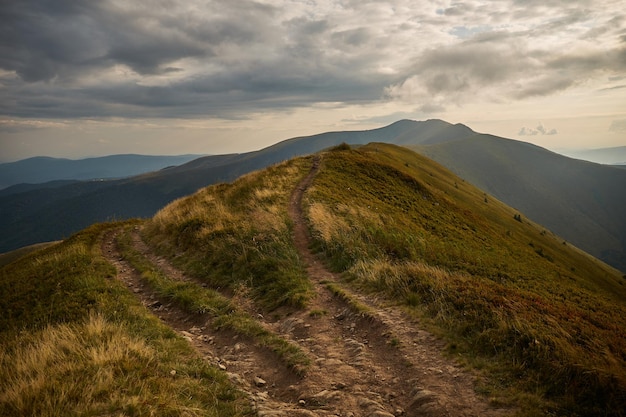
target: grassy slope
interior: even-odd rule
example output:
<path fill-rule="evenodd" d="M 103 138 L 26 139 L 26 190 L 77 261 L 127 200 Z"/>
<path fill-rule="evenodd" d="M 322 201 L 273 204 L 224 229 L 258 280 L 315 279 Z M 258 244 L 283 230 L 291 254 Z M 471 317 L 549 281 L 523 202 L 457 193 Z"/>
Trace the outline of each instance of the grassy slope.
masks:
<path fill-rule="evenodd" d="M 323 167 L 307 197 L 308 215 L 317 250 L 355 285 L 389 295 L 411 309 L 430 318 L 432 325 L 448 338 L 452 352 L 465 357 L 472 365 L 485 367 L 492 377 L 484 389 L 521 405 L 528 416 L 549 409 L 559 414 L 618 414 L 625 402 L 626 381 L 624 320 L 626 292 L 621 274 L 523 217 L 515 220 L 519 213 L 459 179 L 444 168 L 404 148 L 378 144 L 359 149 L 325 153 Z M 269 311 L 284 305 L 299 306 L 306 302 L 309 292 L 303 270 L 290 238 L 290 224 L 286 211 L 289 193 L 310 167 L 308 157 L 291 161 L 245 176 L 231 185 L 217 184 L 163 208 L 146 226 L 146 239 L 189 272 L 216 286 L 248 294 Z"/>
<path fill-rule="evenodd" d="M 478 135 L 455 142 L 416 147 L 419 152 L 448 167 L 461 177 L 496 196 L 510 206 L 517 208 L 540 224 L 551 225 L 551 229 L 564 238 L 621 270 L 626 271 L 626 218 L 623 214 L 626 210 L 626 173 L 611 167 L 567 158 L 530 144 L 486 135 Z"/>
<path fill-rule="evenodd" d="M 116 225 L 100 225 L 89 228 L 64 242 L 26 256 L 0 269 L 0 369 L 0 416 L 29 415 L 51 416 L 64 415 L 134 415 L 201 416 L 246 415 L 246 402 L 228 382 L 224 374 L 209 366 L 191 350 L 187 342 L 162 325 L 118 281 L 111 279 L 115 271 L 101 256 L 99 246 L 101 232 Z"/>
<path fill-rule="evenodd" d="M 626 282 L 617 271 L 583 253 L 534 223 L 515 220 L 515 211 L 452 175 L 448 170 L 408 150 L 388 145 L 375 144 L 356 151 L 332 151 L 324 157 L 322 168 L 307 196 L 310 225 L 317 248 L 337 271 L 345 271 L 349 281 L 370 290 L 384 292 L 431 319 L 450 342 L 451 350 L 487 367 L 493 377 L 490 389 L 493 393 L 517 392 L 527 413 L 548 409 L 559 414 L 593 415 L 599 412 L 617 416 L 626 405 Z"/>
<path fill-rule="evenodd" d="M 135 269 L 141 273 L 141 277 L 161 298 L 169 300 L 176 304 L 179 308 L 191 314 L 205 314 L 210 317 L 212 326 L 216 329 L 229 329 L 239 335 L 249 338 L 259 345 L 267 348 L 275 353 L 287 366 L 300 375 L 306 374 L 310 364 L 310 359 L 299 347 L 265 328 L 238 305 L 237 299 L 232 300 L 213 289 L 200 286 L 192 282 L 173 280 L 132 246 L 130 235 L 128 232 L 118 238 L 118 242 L 122 255 Z"/>
<path fill-rule="evenodd" d="M 28 246 L 9 252 L 0 254 L 0 267 L 3 267 L 31 253 L 45 248 L 53 245 L 61 241 L 57 241 L 55 242 L 48 242 L 36 244 Z"/>

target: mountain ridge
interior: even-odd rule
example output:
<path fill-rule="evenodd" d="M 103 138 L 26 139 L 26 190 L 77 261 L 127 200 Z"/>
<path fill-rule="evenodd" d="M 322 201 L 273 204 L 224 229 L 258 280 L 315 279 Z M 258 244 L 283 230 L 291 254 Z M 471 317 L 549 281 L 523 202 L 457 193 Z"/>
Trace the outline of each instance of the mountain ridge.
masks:
<path fill-rule="evenodd" d="M 149 217 L 170 201 L 192 193 L 209 184 L 231 181 L 241 175 L 297 156 L 310 154 L 341 143 L 361 145 L 371 142 L 399 141 L 406 146 L 411 143 L 427 147 L 447 147 L 454 153 L 451 141 L 462 141 L 480 135 L 462 124 L 453 125 L 440 120 L 419 121 L 401 120 L 386 127 L 365 131 L 330 132 L 285 140 L 262 150 L 241 154 L 231 154 L 203 157 L 179 166 L 127 179 L 87 185 L 82 184 L 56 188 L 54 193 L 34 191 L 10 197 L 0 197 L 0 213 L 8 213 L 4 218 L 12 218 L 10 222 L 0 217 L 0 228 L 5 230 L 5 237 L 0 243 L 0 252 L 33 243 L 59 239 L 97 221 L 135 217 Z M 521 167 L 504 165 L 502 173 L 513 168 L 518 175 L 506 175 L 511 184 L 520 183 L 526 199 L 538 208 L 525 216 L 544 219 L 545 227 L 564 235 L 567 240 L 626 272 L 626 226 L 614 219 L 621 210 L 626 210 L 618 195 L 610 198 L 604 194 L 612 224 L 598 217 L 608 215 L 595 207 L 585 208 L 594 197 L 593 186 L 580 187 L 580 193 L 571 193 L 570 201 L 562 201 L 555 207 L 541 209 L 542 201 L 559 195 L 558 183 L 550 182 L 551 190 L 539 192 L 548 184 L 532 172 L 550 169 L 536 165 L 536 161 L 530 159 L 514 162 Z M 527 154 L 529 149 L 543 154 L 548 153 L 567 166 L 580 166 L 581 162 L 554 154 L 542 148 L 522 142 L 499 138 L 509 146 L 499 146 L 500 151 L 492 154 L 494 160 L 514 161 L 515 153 Z M 471 181 L 470 174 L 480 178 L 491 174 L 496 180 L 498 176 L 484 168 L 490 165 L 469 160 L 466 156 L 473 153 L 468 151 L 467 155 L 457 155 L 457 160 L 442 158 L 438 160 L 450 167 L 468 165 L 466 180 Z M 509 199 L 510 188 L 492 185 L 488 180 L 481 183 L 486 192 L 525 211 L 525 206 Z M 593 172 L 626 187 L 621 174 L 608 173 L 619 168 L 600 167 Z M 580 232 L 575 235 L 558 224 L 565 218 L 579 226 Z M 580 172 L 573 172 L 578 176 L 571 180 L 584 185 L 590 181 L 580 176 Z M 535 213 L 544 213 L 554 211 L 552 218 L 538 217 Z M 525 176 L 533 176 L 533 180 L 524 182 Z M 571 208 L 576 208 L 575 215 L 571 215 Z M 79 188 L 83 194 L 76 194 Z"/>
<path fill-rule="evenodd" d="M 43 156 L 33 157 L 13 162 L 0 164 L 0 190 L 4 191 L 9 187 L 20 184 L 37 184 L 60 180 L 86 180 L 129 177 L 143 173 L 181 164 L 197 158 L 202 155 L 178 155 L 174 156 L 127 154 L 117 154 L 104 156 L 78 159 L 58 158 Z"/>

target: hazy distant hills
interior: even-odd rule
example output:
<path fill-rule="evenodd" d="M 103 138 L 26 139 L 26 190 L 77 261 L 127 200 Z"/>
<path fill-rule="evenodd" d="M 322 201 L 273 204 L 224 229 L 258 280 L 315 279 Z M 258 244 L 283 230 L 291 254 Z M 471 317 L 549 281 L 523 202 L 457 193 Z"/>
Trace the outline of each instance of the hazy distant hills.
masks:
<path fill-rule="evenodd" d="M 440 120 L 416 121 L 403 120 L 382 128 L 365 131 L 331 132 L 286 140 L 259 151 L 247 153 L 201 157 L 182 165 L 122 180 L 76 183 L 49 189 L 33 190 L 0 198 L 0 252 L 39 242 L 60 239 L 95 222 L 134 217 L 148 217 L 172 200 L 190 194 L 207 185 L 231 181 L 243 174 L 301 155 L 307 155 L 341 143 L 356 144 L 384 142 L 408 146 L 419 146 L 419 150 L 500 200 L 520 210 L 522 214 L 542 224 L 575 245 L 626 272 L 626 199 L 623 192 L 626 188 L 626 170 L 571 159 L 526 143 L 478 134 L 462 124 L 453 125 Z"/>
<path fill-rule="evenodd" d="M 36 184 L 59 180 L 84 180 L 128 177 L 161 169 L 170 166 L 181 165 L 202 155 L 156 156 L 125 154 L 75 160 L 46 157 L 35 157 L 9 163 L 0 164 L 0 189 L 19 184 Z M 22 191 L 20 188 L 15 191 Z"/>
<path fill-rule="evenodd" d="M 573 158 L 581 159 L 604 164 L 619 165 L 626 165 L 626 146 L 621 146 L 617 147 L 571 151 L 563 151 L 564 154 Z"/>

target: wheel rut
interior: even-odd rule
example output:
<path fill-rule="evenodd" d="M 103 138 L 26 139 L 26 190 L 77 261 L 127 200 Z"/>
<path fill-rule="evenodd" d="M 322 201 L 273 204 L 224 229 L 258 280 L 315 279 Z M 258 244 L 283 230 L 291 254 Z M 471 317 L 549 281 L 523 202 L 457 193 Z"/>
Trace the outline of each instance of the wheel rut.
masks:
<path fill-rule="evenodd" d="M 303 196 L 321 167 L 322 159 L 318 156 L 313 159 L 311 170 L 292 192 L 288 209 L 294 225 L 294 241 L 315 289 L 315 295 L 305 310 L 290 311 L 279 318 L 263 317 L 250 302 L 241 305 L 267 329 L 298 345 L 310 357 L 312 364 L 304 376 L 299 376 L 285 366 L 273 353 L 250 340 L 228 331 L 213 331 L 209 318 L 203 315 L 191 315 L 159 297 L 141 281 L 140 274 L 123 259 L 114 240 L 120 230 L 105 235 L 102 241 L 102 253 L 118 270 L 117 277 L 127 285 L 132 292 L 166 324 L 188 340 L 206 360 L 226 371 L 231 380 L 249 396 L 254 409 L 259 416 L 320 416 L 350 417 L 431 416 L 504 416 L 507 410 L 494 409 L 473 391 L 475 377 L 442 355 L 443 343 L 419 328 L 419 324 L 396 309 L 365 295 L 359 295 L 342 286 L 349 297 L 369 307 L 374 313 L 365 315 L 351 309 L 347 301 L 334 295 L 326 286 L 327 282 L 340 283 L 340 277 L 328 270 L 309 248 L 310 240 L 302 204 Z M 158 256 L 141 240 L 139 230 L 132 231 L 133 247 L 172 279 L 188 281 L 203 285 L 201 281 L 187 276 L 163 258 Z"/>

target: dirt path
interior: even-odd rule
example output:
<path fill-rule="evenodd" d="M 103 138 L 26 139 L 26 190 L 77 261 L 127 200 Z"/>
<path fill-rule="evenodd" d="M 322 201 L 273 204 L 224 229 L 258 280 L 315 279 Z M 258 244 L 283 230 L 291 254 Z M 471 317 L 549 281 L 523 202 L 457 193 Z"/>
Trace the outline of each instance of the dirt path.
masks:
<path fill-rule="evenodd" d="M 301 206 L 302 197 L 320 167 L 320 159 L 316 158 L 309 174 L 295 189 L 290 199 L 289 213 L 294 223 L 294 240 L 317 292 L 307 309 L 296 311 L 278 319 L 266 318 L 249 310 L 268 329 L 299 345 L 314 362 L 306 375 L 301 378 L 288 369 L 270 352 L 249 340 L 244 340 L 226 332 L 213 332 L 207 317 L 192 316 L 161 300 L 141 284 L 138 273 L 122 260 L 114 242 L 114 234 L 108 234 L 103 241 L 103 253 L 118 268 L 118 278 L 125 282 L 133 292 L 165 322 L 189 340 L 208 361 L 222 367 L 236 384 L 249 395 L 259 416 L 337 416 L 341 417 L 446 416 L 500 416 L 506 413 L 489 407 L 486 400 L 478 397 L 472 389 L 475 378 L 441 355 L 443 344 L 396 309 L 382 306 L 371 298 L 349 292 L 350 296 L 376 312 L 366 317 L 351 310 L 346 302 L 333 295 L 322 282 L 338 281 L 338 277 L 326 269 L 309 250 L 309 237 Z M 155 255 L 135 231 L 133 235 L 133 246 L 171 278 L 202 283 L 181 273 L 166 260 Z"/>

